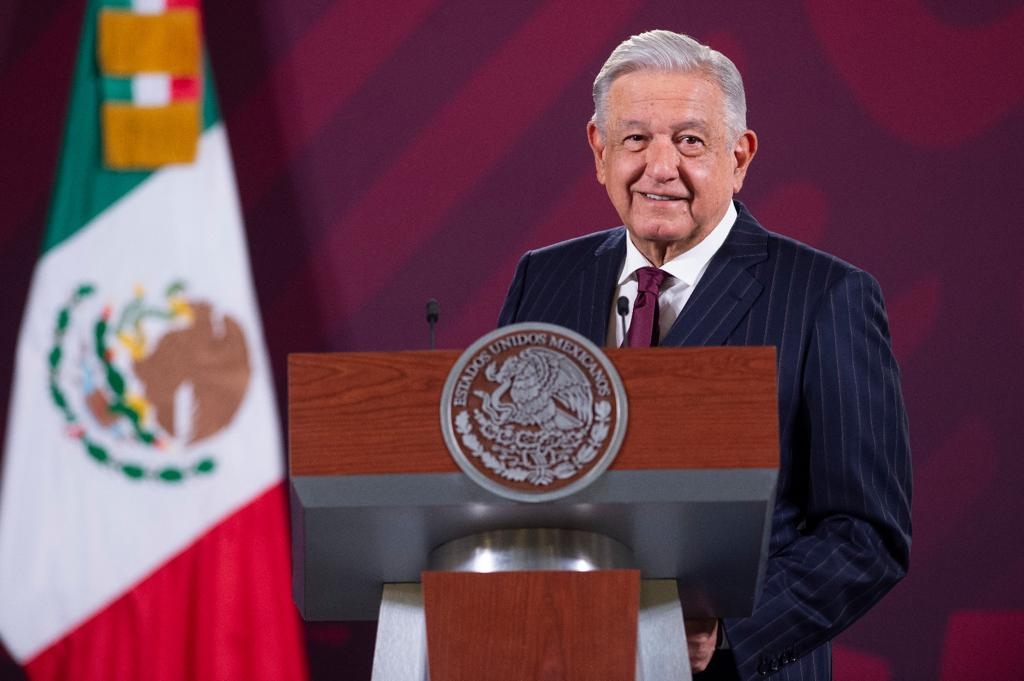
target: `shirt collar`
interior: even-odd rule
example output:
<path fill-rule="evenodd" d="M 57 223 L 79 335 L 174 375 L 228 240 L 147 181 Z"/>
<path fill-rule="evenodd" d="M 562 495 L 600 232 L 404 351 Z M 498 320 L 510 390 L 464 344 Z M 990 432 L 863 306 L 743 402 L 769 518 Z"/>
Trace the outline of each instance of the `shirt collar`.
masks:
<path fill-rule="evenodd" d="M 737 218 L 737 211 L 732 201 L 730 201 L 726 213 L 716 227 L 697 245 L 663 264 L 660 268 L 680 282 L 692 287 L 711 259 L 727 238 Z M 619 275 L 618 286 L 622 284 L 633 276 L 638 269 L 652 265 L 633 243 L 627 233 L 626 246 L 626 257 Z"/>

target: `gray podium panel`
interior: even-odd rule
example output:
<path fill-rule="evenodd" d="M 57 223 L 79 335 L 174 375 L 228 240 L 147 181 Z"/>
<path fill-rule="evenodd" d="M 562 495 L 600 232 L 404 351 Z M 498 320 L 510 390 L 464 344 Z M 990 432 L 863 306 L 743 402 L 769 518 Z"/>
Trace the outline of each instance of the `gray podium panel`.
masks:
<path fill-rule="evenodd" d="M 498 529 L 549 528 L 590 531 L 613 538 L 632 550 L 643 579 L 677 579 L 688 617 L 749 615 L 756 599 L 767 546 L 777 472 L 773 469 L 608 471 L 591 486 L 569 497 L 544 504 L 521 503 L 497 497 L 458 473 L 336 476 L 295 476 L 291 478 L 293 577 L 294 598 L 304 619 L 316 621 L 373 620 L 377 617 L 384 583 L 418 582 L 433 549 L 454 539 Z"/>

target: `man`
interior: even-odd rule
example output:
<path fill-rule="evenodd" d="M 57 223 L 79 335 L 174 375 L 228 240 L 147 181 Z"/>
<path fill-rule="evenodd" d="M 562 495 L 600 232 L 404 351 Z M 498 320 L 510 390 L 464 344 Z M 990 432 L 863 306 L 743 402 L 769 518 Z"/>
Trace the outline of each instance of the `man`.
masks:
<path fill-rule="evenodd" d="M 757 149 L 757 136 L 745 126 L 745 96 L 740 76 L 730 59 L 684 35 L 654 30 L 625 40 L 611 55 L 594 82 L 595 114 L 586 128 L 598 176 L 625 225 L 524 254 L 499 317 L 501 325 L 524 321 L 550 322 L 572 328 L 599 344 L 622 345 L 625 339 L 615 305 L 624 296 L 633 308 L 628 345 L 769 345 L 777 347 L 780 432 L 780 469 L 769 552 L 762 594 L 750 618 L 687 622 L 689 653 L 696 678 L 818 680 L 831 678 L 831 639 L 866 612 L 907 572 L 910 543 L 910 458 L 905 414 L 880 291 L 875 279 L 845 262 L 763 229 L 733 195 L 739 191 Z M 640 331 L 639 311 L 655 305 L 657 314 L 652 326 Z"/>

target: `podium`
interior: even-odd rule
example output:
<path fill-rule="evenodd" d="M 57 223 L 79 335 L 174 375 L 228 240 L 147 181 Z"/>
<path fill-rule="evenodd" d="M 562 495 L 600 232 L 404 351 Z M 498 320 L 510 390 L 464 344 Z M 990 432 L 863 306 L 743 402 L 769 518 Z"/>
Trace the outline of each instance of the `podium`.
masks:
<path fill-rule="evenodd" d="M 607 471 L 585 489 L 551 502 L 528 503 L 502 498 L 472 482 L 452 459 L 443 437 L 438 408 L 447 376 L 461 352 L 441 351 L 293 354 L 288 361 L 289 462 L 294 599 L 304 619 L 319 621 L 384 620 L 389 603 L 404 612 L 424 605 L 430 679 L 631 679 L 663 648 L 679 646 L 674 655 L 687 656 L 678 601 L 690 618 L 749 615 L 757 597 L 767 547 L 778 467 L 778 424 L 774 348 L 737 348 L 652 348 L 603 351 L 620 376 L 628 401 L 628 421 L 619 452 Z M 399 621 L 396 647 L 423 645 L 408 629 L 417 616 Z M 401 678 L 377 673 L 384 631 L 379 629 L 375 678 Z M 669 632 L 637 637 L 638 626 Z"/>

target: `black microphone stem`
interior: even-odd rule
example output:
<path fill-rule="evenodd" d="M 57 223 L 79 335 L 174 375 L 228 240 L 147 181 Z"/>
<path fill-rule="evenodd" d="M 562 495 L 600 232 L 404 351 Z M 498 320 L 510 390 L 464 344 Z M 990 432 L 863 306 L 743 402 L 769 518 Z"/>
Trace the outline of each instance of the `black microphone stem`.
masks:
<path fill-rule="evenodd" d="M 426 302 L 426 318 L 429 328 L 429 349 L 435 349 L 435 325 L 439 318 L 439 304 L 437 300 L 432 298 Z"/>
<path fill-rule="evenodd" d="M 619 347 L 628 347 L 628 340 L 626 324 L 626 318 L 629 313 L 629 300 L 624 296 L 620 296 L 616 302 L 616 310 L 621 322 L 622 334 L 622 342 Z"/>

